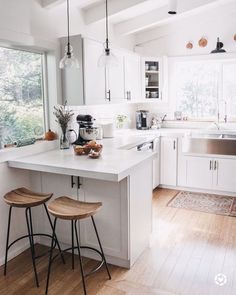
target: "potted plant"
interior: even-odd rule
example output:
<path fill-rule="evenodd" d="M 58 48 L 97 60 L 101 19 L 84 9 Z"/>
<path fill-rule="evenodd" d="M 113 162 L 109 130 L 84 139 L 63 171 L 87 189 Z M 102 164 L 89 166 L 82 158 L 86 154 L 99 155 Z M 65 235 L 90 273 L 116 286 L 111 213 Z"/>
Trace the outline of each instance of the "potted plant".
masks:
<path fill-rule="evenodd" d="M 61 129 L 60 144 L 60 149 L 68 149 L 69 147 L 69 141 L 67 135 L 67 133 L 68 125 L 71 119 L 74 114 L 72 111 L 66 108 L 66 103 L 63 105 L 61 105 L 57 107 L 54 106 L 54 114 L 56 117 L 56 122 L 60 125 Z"/>

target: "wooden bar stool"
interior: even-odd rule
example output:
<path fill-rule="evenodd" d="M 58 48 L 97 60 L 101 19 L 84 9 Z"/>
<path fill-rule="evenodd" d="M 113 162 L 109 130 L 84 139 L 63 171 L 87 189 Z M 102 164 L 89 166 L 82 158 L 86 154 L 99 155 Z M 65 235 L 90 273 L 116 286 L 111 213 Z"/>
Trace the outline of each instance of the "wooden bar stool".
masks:
<path fill-rule="evenodd" d="M 53 241 L 55 236 L 57 219 L 70 220 L 71 222 L 71 231 L 72 247 L 64 250 L 62 252 L 68 251 L 72 250 L 72 269 L 74 269 L 74 250 L 77 249 L 78 251 L 82 280 L 84 293 L 86 295 L 85 277 L 95 272 L 101 268 L 104 263 L 106 268 L 109 279 L 111 279 L 111 277 L 106 260 L 100 240 L 94 219 L 93 217 L 102 206 L 102 203 L 91 203 L 83 202 L 72 199 L 68 197 L 63 196 L 58 198 L 51 202 L 48 206 L 48 210 L 55 218 L 53 228 L 53 230 L 50 255 L 48 269 L 47 281 L 45 294 L 48 294 L 49 281 L 50 277 L 51 267 L 52 262 L 57 255 L 53 258 Z M 91 217 L 92 222 L 96 235 L 100 249 L 100 251 L 94 248 L 85 246 L 81 246 L 79 241 L 77 227 L 77 221 L 83 219 Z M 86 274 L 84 272 L 81 254 L 81 249 L 88 249 L 94 251 L 101 256 L 101 262 L 90 272 Z M 74 241 L 74 231 L 77 245 L 75 248 Z"/>
<path fill-rule="evenodd" d="M 34 241 L 34 236 L 43 236 L 51 238 L 55 243 L 53 246 L 54 247 L 58 246 L 61 256 L 63 263 L 65 263 L 63 255 L 58 240 L 55 234 L 53 240 L 52 236 L 48 234 L 38 233 L 34 233 L 33 230 L 31 208 L 36 206 L 43 205 L 47 214 L 50 225 L 53 231 L 53 225 L 45 203 L 51 198 L 53 194 L 46 194 L 34 192 L 28 189 L 22 187 L 7 193 L 4 197 L 5 202 L 10 206 L 9 210 L 8 223 L 7 235 L 5 256 L 4 275 L 6 276 L 7 271 L 8 253 L 9 249 L 17 242 L 25 238 L 29 238 L 32 260 L 33 267 L 35 278 L 36 286 L 39 287 L 38 274 L 37 276 L 36 264 L 35 260 L 45 255 L 36 256 L 35 252 Z M 14 241 L 9 244 L 10 232 L 11 222 L 12 208 L 14 207 L 21 208 L 25 208 L 25 214 L 28 234 L 20 237 Z"/>

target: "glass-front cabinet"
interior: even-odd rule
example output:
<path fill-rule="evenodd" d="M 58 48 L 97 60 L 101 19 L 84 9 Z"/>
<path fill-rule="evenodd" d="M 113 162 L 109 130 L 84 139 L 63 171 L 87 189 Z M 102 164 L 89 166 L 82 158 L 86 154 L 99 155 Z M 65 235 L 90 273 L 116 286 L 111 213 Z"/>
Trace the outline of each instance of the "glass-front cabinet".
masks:
<path fill-rule="evenodd" d="M 145 101 L 163 101 L 163 95 L 165 91 L 166 88 L 164 83 L 166 80 L 164 76 L 164 70 L 163 72 L 164 67 L 163 65 L 165 61 L 165 58 L 142 57 L 142 66 L 143 92 L 143 96 L 145 99 Z"/>

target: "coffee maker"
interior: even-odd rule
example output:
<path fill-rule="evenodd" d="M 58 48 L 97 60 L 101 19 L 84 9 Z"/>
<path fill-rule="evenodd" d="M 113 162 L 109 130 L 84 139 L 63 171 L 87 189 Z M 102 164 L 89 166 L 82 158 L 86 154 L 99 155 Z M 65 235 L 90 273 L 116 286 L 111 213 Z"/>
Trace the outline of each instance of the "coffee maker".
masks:
<path fill-rule="evenodd" d="M 140 130 L 146 130 L 150 128 L 149 115 L 149 111 L 144 110 L 140 110 L 136 112 L 136 128 Z"/>

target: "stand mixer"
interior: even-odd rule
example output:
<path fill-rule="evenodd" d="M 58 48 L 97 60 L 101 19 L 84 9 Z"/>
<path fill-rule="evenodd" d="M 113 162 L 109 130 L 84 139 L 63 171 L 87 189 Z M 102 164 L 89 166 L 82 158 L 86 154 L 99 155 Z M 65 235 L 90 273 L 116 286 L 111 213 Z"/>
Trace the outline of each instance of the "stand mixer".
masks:
<path fill-rule="evenodd" d="M 98 134 L 98 128 L 93 126 L 95 119 L 90 115 L 78 115 L 76 119 L 78 124 L 79 124 L 79 128 L 78 135 L 73 129 L 69 130 L 75 132 L 77 136 L 77 140 L 72 144 L 77 145 L 85 145 L 88 141 L 95 140 Z"/>

